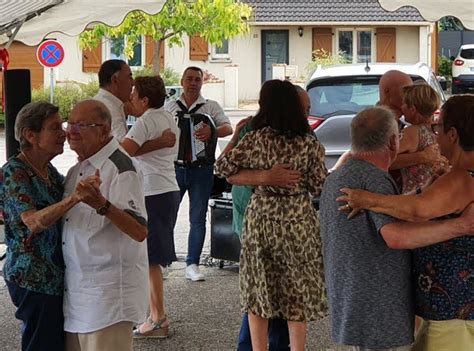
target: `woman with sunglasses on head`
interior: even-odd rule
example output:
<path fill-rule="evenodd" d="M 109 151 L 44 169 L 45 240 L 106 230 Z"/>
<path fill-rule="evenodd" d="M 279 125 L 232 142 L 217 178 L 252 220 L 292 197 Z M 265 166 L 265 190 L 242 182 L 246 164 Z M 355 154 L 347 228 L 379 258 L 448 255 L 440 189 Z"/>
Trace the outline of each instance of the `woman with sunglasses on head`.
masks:
<path fill-rule="evenodd" d="M 462 351 L 472 350 L 474 343 L 474 291 L 473 287 L 474 265 L 473 257 L 474 249 L 474 238 L 471 231 L 463 231 L 466 235 L 437 244 L 413 250 L 413 277 L 416 290 L 415 302 L 416 314 L 425 319 L 416 339 L 414 350 L 421 351 L 457 350 Z M 441 220 L 460 216 L 464 210 L 465 215 L 472 215 L 474 198 L 474 95 L 461 95 L 452 97 L 444 104 L 435 130 L 441 153 L 448 159 L 452 169 L 416 195 L 382 195 L 354 189 L 340 189 L 345 194 L 336 199 L 347 204 L 342 207 L 352 210 L 350 216 L 363 209 L 386 214 L 407 221 L 416 221 Z M 403 240 L 402 233 L 399 240 Z"/>
<path fill-rule="evenodd" d="M 15 315 L 22 323 L 22 350 L 64 350 L 63 314 L 62 305 L 64 267 L 61 244 L 61 217 L 81 200 L 83 194 L 77 190 L 71 195 L 63 199 L 64 185 L 64 178 L 50 162 L 56 156 L 62 153 L 66 136 L 57 107 L 47 102 L 36 102 L 25 105 L 18 114 L 15 124 L 15 138 L 20 142 L 20 153 L 10 159 L 1 169 L 0 205 L 5 223 L 5 236 L 7 247 L 5 265 L 3 269 L 4 276 L 12 302 L 17 308 Z"/>

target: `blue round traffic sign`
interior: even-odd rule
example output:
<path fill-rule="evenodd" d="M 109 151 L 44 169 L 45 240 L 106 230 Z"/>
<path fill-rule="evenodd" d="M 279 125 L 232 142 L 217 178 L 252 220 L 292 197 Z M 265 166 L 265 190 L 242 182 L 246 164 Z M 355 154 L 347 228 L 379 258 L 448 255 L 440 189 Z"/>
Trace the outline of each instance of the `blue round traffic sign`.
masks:
<path fill-rule="evenodd" d="M 62 46 L 57 41 L 51 40 L 47 40 L 40 44 L 37 50 L 37 58 L 40 64 L 45 67 L 52 68 L 58 66 L 63 61 L 64 57 L 64 50 Z"/>

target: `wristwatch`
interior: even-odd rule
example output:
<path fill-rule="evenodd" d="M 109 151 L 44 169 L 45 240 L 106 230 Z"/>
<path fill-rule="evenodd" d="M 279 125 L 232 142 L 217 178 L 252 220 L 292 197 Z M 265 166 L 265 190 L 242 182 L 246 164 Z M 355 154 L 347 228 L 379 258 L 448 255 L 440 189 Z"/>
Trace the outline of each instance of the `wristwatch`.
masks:
<path fill-rule="evenodd" d="M 97 210 L 96 208 L 96 213 L 103 216 L 106 215 L 111 205 L 111 204 L 107 199 L 105 203 L 105 204 L 99 208 Z"/>

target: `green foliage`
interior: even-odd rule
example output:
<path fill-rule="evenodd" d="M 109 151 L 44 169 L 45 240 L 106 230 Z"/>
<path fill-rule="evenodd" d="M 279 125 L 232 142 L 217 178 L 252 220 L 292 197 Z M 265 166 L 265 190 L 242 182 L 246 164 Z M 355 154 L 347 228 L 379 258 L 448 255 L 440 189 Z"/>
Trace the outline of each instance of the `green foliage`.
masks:
<path fill-rule="evenodd" d="M 0 125 L 3 126 L 4 126 L 5 122 L 5 117 L 3 112 L 0 112 Z"/>
<path fill-rule="evenodd" d="M 138 11 L 131 12 L 118 27 L 109 27 L 103 24 L 98 24 L 80 35 L 79 42 L 81 49 L 90 49 L 99 45 L 102 38 L 125 38 L 124 55 L 128 58 L 132 58 L 134 45 L 140 41 L 141 36 L 151 36 L 157 43 L 157 47 L 161 46 L 166 39 L 170 47 L 183 45 L 183 35 L 192 35 L 199 34 L 213 45 L 222 45 L 222 41 L 250 31 L 247 21 L 252 13 L 252 9 L 249 5 L 233 0 L 197 0 L 193 1 L 183 0 L 168 0 L 159 14 L 151 15 Z M 157 50 L 155 50 L 153 65 L 154 72 L 159 73 L 159 66 L 157 58 Z"/>
<path fill-rule="evenodd" d="M 339 64 L 346 64 L 351 63 L 344 55 L 344 53 L 340 51 L 335 55 L 333 55 L 327 51 L 323 49 L 318 49 L 313 52 L 313 58 L 311 62 L 306 66 L 306 70 L 308 74 L 311 74 L 319 65 L 324 66 L 334 65 Z"/>
<path fill-rule="evenodd" d="M 439 30 L 452 31 L 460 31 L 465 29 L 463 25 L 460 20 L 459 21 L 456 17 L 450 16 L 445 16 L 440 19 L 438 23 L 439 23 Z"/>
<path fill-rule="evenodd" d="M 98 91 L 98 83 L 92 82 L 85 84 L 73 82 L 66 82 L 66 83 L 59 85 L 54 88 L 54 104 L 59 107 L 60 116 L 64 119 L 68 118 L 73 107 L 76 103 L 82 100 L 93 97 Z M 50 88 L 41 88 L 32 90 L 32 101 L 50 101 Z"/>
<path fill-rule="evenodd" d="M 159 73 L 165 84 L 165 86 L 171 86 L 180 85 L 180 82 L 181 78 L 180 74 L 171 68 L 169 67 L 165 67 L 163 71 Z"/>
<path fill-rule="evenodd" d="M 445 78 L 449 78 L 452 77 L 452 61 L 448 58 L 444 56 L 438 56 L 438 74 L 445 77 Z"/>
<path fill-rule="evenodd" d="M 159 74 L 162 79 L 163 79 L 165 86 L 172 86 L 180 84 L 180 76 L 178 72 L 169 67 L 165 67 Z M 138 69 L 133 69 L 133 76 L 134 78 L 142 76 L 152 76 L 156 75 L 153 70 L 152 66 L 145 66 Z"/>

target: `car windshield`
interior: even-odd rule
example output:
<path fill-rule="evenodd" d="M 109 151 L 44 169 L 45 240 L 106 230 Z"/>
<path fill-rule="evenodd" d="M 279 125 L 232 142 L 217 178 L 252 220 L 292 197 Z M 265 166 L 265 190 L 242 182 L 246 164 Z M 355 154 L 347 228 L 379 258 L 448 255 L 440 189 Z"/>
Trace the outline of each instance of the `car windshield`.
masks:
<path fill-rule="evenodd" d="M 474 49 L 462 49 L 460 55 L 461 58 L 468 59 L 474 59 Z"/>
<path fill-rule="evenodd" d="M 380 76 L 352 76 L 350 77 L 324 78 L 313 81 L 308 87 L 308 91 L 311 101 L 311 116 L 326 118 L 324 117 L 347 114 L 355 114 L 365 108 L 373 106 L 379 101 L 379 90 L 378 85 Z"/>

